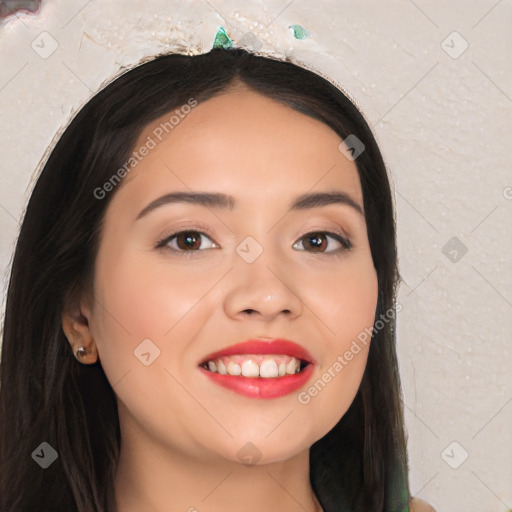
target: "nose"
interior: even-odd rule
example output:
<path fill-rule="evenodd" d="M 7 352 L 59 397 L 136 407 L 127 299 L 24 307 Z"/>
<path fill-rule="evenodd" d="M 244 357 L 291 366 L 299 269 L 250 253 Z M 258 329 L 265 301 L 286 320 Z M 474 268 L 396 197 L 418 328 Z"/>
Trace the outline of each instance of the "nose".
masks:
<path fill-rule="evenodd" d="M 262 256 L 250 264 L 242 260 L 238 261 L 230 275 L 230 287 L 225 297 L 224 306 L 227 315 L 234 319 L 238 320 L 249 317 L 263 321 L 270 322 L 280 315 L 284 315 L 289 319 L 294 319 L 302 314 L 304 305 L 298 294 L 294 277 L 282 261 L 280 265 L 274 260 L 270 261 Z"/>

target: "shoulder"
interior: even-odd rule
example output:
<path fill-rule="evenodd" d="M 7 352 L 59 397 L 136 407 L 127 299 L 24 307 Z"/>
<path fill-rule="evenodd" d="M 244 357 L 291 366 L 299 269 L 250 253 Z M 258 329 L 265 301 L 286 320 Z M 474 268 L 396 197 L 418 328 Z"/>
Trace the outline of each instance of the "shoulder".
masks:
<path fill-rule="evenodd" d="M 412 498 L 412 499 L 410 503 L 411 512 L 436 512 L 436 511 L 430 504 L 425 501 L 418 498 Z"/>

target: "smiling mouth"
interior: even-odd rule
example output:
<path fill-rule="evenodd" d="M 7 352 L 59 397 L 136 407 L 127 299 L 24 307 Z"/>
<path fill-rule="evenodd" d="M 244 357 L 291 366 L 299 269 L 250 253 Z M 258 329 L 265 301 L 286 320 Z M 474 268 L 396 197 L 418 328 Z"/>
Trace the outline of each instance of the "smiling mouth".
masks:
<path fill-rule="evenodd" d="M 235 376 L 245 378 L 279 379 L 283 377 L 294 375 L 300 373 L 310 364 L 309 362 L 289 355 L 253 354 L 239 354 L 241 355 L 223 356 L 203 362 L 200 366 L 210 372 L 222 375 Z"/>

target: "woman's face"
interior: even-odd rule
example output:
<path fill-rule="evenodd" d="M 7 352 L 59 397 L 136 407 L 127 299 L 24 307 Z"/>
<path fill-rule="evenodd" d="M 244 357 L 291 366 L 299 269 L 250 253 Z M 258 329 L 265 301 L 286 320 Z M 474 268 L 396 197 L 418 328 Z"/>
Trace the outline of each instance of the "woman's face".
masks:
<path fill-rule="evenodd" d="M 82 307 L 103 368 L 117 397 L 122 432 L 135 432 L 157 446 L 203 460 L 223 458 L 240 463 L 245 452 L 254 450 L 260 464 L 287 459 L 306 449 L 332 429 L 351 404 L 359 386 L 367 360 L 368 346 L 360 343 L 358 352 L 352 347 L 359 334 L 373 327 L 378 292 L 377 279 L 367 236 L 361 187 L 355 164 L 339 152 L 340 137 L 326 125 L 243 87 L 196 105 L 160 142 L 155 136 L 168 114 L 145 128 L 133 150 L 146 146 L 149 137 L 157 142 L 117 187 L 107 210 L 95 267 L 93 305 Z M 305 348 L 315 360 L 309 380 L 291 393 L 267 398 L 248 396 L 215 383 L 200 365 L 212 353 L 248 339 L 286 338 Z M 165 201 L 139 214 L 156 199 L 174 192 L 226 194 L 232 197 L 234 207 Z M 363 212 L 345 202 L 291 209 L 290 205 L 302 195 L 324 192 L 346 194 Z M 336 239 L 337 233 L 351 242 L 348 250 Z"/>

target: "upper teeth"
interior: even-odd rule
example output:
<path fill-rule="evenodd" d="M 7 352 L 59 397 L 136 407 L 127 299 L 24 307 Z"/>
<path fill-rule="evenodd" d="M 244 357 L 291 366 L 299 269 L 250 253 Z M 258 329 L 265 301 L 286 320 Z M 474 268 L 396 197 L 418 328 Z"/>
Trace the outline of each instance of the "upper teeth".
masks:
<path fill-rule="evenodd" d="M 225 356 L 206 362 L 209 370 L 219 374 L 249 377 L 262 377 L 266 378 L 279 377 L 289 374 L 294 374 L 299 372 L 301 363 L 299 359 L 285 355 L 236 355 L 234 356 Z"/>

